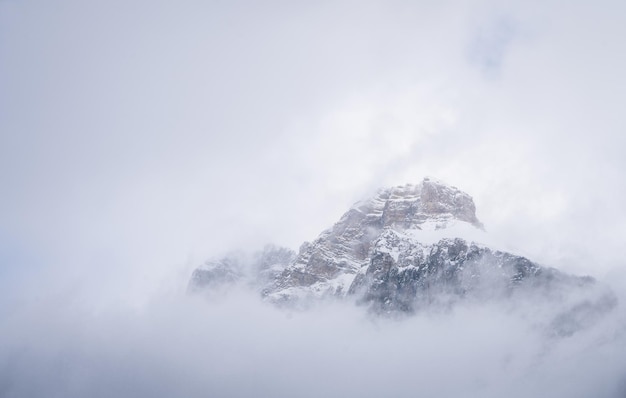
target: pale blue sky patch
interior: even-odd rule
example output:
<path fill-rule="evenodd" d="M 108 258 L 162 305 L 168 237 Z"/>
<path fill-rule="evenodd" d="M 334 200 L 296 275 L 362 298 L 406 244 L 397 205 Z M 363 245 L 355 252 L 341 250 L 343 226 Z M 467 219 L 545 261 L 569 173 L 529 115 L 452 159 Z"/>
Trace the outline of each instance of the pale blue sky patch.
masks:
<path fill-rule="evenodd" d="M 0 290 L 2 293 L 2 300 L 0 300 L 0 317 L 5 316 L 11 312 L 16 310 L 16 304 L 24 301 L 24 296 L 28 294 L 33 286 L 41 283 L 40 275 L 42 271 L 46 269 L 47 264 L 47 259 L 31 247 L 27 247 L 25 241 L 11 236 L 8 231 L 5 231 L 0 228 Z"/>
<path fill-rule="evenodd" d="M 518 26 L 516 21 L 512 17 L 502 16 L 491 20 L 487 23 L 480 25 L 473 35 L 469 45 L 469 60 L 475 67 L 479 68 L 485 77 L 497 77 L 501 71 L 507 54 L 518 32 Z"/>

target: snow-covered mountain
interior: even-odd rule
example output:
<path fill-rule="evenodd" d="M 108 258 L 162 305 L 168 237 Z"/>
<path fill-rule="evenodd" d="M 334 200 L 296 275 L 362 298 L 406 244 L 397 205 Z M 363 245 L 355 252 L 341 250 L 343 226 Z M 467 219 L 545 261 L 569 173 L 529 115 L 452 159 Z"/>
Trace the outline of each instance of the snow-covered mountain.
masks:
<path fill-rule="evenodd" d="M 436 306 L 449 306 L 460 301 L 500 300 L 517 297 L 556 304 L 561 314 L 576 324 L 583 323 L 615 305 L 615 295 L 589 277 L 572 276 L 551 268 L 541 266 L 523 257 L 493 249 L 472 240 L 486 236 L 482 224 L 478 219 L 473 199 L 457 188 L 427 177 L 421 183 L 382 189 L 376 195 L 352 206 L 335 225 L 323 232 L 312 242 L 303 242 L 297 254 L 288 249 L 272 246 L 252 255 L 234 253 L 216 261 L 207 262 L 193 273 L 190 289 L 196 291 L 227 284 L 241 283 L 257 289 L 265 300 L 278 304 L 289 305 L 327 297 L 352 299 L 379 313 L 411 312 Z"/>
<path fill-rule="evenodd" d="M 393 244 L 396 240 L 385 240 L 394 230 L 406 237 L 413 236 L 412 240 L 419 241 L 422 234 L 424 239 L 430 241 L 436 236 L 453 236 L 465 227 L 483 229 L 475 214 L 475 206 L 471 197 L 458 189 L 426 177 L 420 184 L 395 187 L 381 190 L 373 197 L 357 203 L 350 208 L 333 227 L 323 232 L 312 243 L 304 242 L 294 262 L 290 264 L 271 287 L 265 291 L 270 300 L 291 300 L 299 297 L 336 295 L 345 297 L 357 275 L 365 271 L 371 263 L 373 254 L 386 250 L 397 256 L 404 250 L 402 246 Z"/>

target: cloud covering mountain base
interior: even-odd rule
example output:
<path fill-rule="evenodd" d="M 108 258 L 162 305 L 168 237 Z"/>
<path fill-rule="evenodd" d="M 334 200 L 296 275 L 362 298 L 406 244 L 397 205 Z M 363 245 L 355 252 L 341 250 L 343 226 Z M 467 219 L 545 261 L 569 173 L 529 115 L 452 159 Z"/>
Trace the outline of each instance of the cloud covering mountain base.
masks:
<path fill-rule="evenodd" d="M 18 318 L 0 324 L 3 335 L 0 345 L 0 394 L 4 397 L 133 397 L 210 396 L 233 397 L 338 397 L 342 396 L 521 397 L 621 397 L 626 391 L 626 336 L 621 307 L 593 326 L 568 337 L 552 338 L 536 325 L 537 317 L 500 304 L 460 305 L 447 312 L 424 312 L 412 317 L 393 319 L 370 317 L 363 309 L 346 302 L 322 302 L 306 311 L 278 309 L 243 291 L 231 291 L 224 296 L 210 300 L 197 296 L 173 295 L 152 303 L 141 310 L 108 310 L 95 314 L 51 303 L 29 311 L 21 311 Z"/>

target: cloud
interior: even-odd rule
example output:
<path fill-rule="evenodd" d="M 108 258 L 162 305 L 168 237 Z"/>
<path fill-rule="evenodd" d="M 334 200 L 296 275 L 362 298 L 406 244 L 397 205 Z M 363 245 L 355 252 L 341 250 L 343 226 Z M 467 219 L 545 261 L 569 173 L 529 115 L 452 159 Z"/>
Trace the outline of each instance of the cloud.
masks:
<path fill-rule="evenodd" d="M 507 315 L 496 311 L 435 320 L 421 318 L 394 326 L 371 324 L 346 309 L 284 319 L 284 314 L 243 300 L 214 306 L 162 298 L 183 291 L 192 269 L 210 255 L 274 242 L 295 248 L 335 222 L 351 204 L 379 186 L 419 181 L 428 174 L 455 185 L 474 196 L 479 218 L 505 248 L 549 266 L 606 279 L 623 279 L 622 238 L 626 230 L 622 103 L 626 94 L 623 6 L 611 1 L 590 5 L 550 0 L 539 7 L 518 2 L 369 2 L 307 5 L 228 3 L 117 1 L 103 2 L 0 1 L 0 241 L 0 311 L 3 327 L 0 390 L 23 396 L 46 390 L 63 396 L 96 395 L 113 385 L 139 395 L 186 391 L 191 397 L 213 389 L 248 396 L 251 388 L 275 396 L 288 395 L 292 386 L 323 395 L 334 382 L 338 391 L 385 395 L 407 387 L 452 394 L 465 388 L 492 397 L 514 385 L 527 396 L 541 388 L 553 395 L 614 395 L 622 363 L 620 321 L 559 344 L 539 361 L 541 348 L 535 336 L 507 326 Z M 239 330 L 258 330 L 261 336 L 235 338 Z M 440 379 L 447 369 L 459 379 L 456 385 Z M 486 351 L 485 368 L 471 365 Z M 530 349 L 517 351 L 512 337 Z M 492 352 L 485 336 L 496 336 Z M 514 347 L 506 369 L 508 346 Z"/>
<path fill-rule="evenodd" d="M 497 75 L 501 68 L 508 48 L 514 40 L 516 32 L 516 23 L 509 17 L 500 17 L 492 21 L 487 25 L 480 28 L 471 41 L 469 58 L 471 62 L 475 63 L 482 71 L 485 76 L 492 76 Z"/>
<path fill-rule="evenodd" d="M 596 395 L 604 397 L 619 397 L 624 368 L 624 335 L 617 318 L 611 318 L 569 338 L 549 340 L 525 318 L 498 305 L 459 306 L 451 313 L 426 313 L 400 320 L 370 318 L 359 308 L 346 303 L 325 303 L 304 312 L 290 312 L 273 308 L 241 292 L 232 292 L 229 296 L 209 302 L 193 297 L 170 296 L 156 301 L 139 312 L 120 309 L 93 314 L 55 303 L 49 306 L 52 313 L 24 312 L 7 324 L 3 321 L 1 388 L 4 396 L 13 397 L 48 395 L 69 397 L 80 396 L 169 396 L 180 393 L 190 397 L 211 395 L 241 397 L 253 394 L 265 396 L 378 396 L 388 394 L 399 397 L 420 394 L 441 397 L 469 394 L 482 397 L 543 395 L 547 397 Z"/>

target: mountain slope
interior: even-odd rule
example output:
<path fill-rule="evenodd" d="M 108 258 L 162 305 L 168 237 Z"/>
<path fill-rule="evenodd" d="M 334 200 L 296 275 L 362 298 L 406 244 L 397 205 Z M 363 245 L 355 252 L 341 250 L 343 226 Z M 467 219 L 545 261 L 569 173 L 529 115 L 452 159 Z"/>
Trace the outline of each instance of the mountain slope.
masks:
<path fill-rule="evenodd" d="M 568 275 L 557 270 L 541 266 L 523 257 L 495 250 L 465 238 L 484 234 L 483 226 L 476 216 L 476 208 L 471 197 L 457 188 L 426 177 L 421 183 L 384 189 L 372 197 L 353 205 L 334 226 L 323 232 L 311 243 L 305 241 L 297 254 L 287 249 L 270 246 L 250 257 L 232 254 L 218 261 L 209 262 L 194 272 L 190 285 L 190 290 L 201 290 L 212 286 L 244 282 L 258 290 L 267 301 L 283 305 L 297 304 L 326 297 L 349 298 L 367 306 L 376 313 L 408 313 L 428 308 L 447 308 L 458 302 L 477 302 L 519 299 L 536 303 L 550 303 L 560 325 L 570 325 L 558 333 L 564 334 L 615 306 L 615 296 L 591 278 Z"/>
<path fill-rule="evenodd" d="M 358 272 L 368 265 L 370 261 L 372 245 L 386 229 L 421 231 L 430 231 L 448 229 L 460 223 L 464 223 L 477 228 L 483 228 L 475 214 L 475 206 L 471 197 L 458 189 L 426 177 L 420 184 L 395 187 L 381 190 L 372 198 L 355 204 L 333 227 L 321 233 L 319 237 L 311 243 L 303 243 L 293 264 L 289 265 L 276 282 L 266 293 L 269 298 L 275 300 L 288 300 L 301 296 L 345 295 Z"/>

